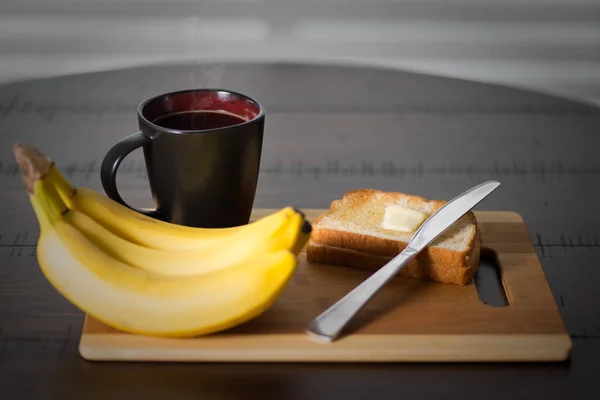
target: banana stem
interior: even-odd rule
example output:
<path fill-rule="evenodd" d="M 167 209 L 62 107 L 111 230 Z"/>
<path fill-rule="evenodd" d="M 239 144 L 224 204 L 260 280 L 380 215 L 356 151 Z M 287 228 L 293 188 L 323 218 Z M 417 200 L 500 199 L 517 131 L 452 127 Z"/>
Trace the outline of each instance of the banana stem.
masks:
<path fill-rule="evenodd" d="M 70 184 L 66 178 L 62 175 L 58 169 L 55 164 L 51 167 L 47 176 L 47 180 L 49 184 L 53 184 L 61 198 L 65 201 L 70 204 L 71 200 L 76 193 L 77 189 Z"/>
<path fill-rule="evenodd" d="M 40 223 L 41 228 L 43 229 L 61 217 L 68 209 L 68 208 L 56 190 L 53 184 L 46 179 L 54 164 L 51 160 L 46 157 L 37 150 L 27 145 L 16 143 L 13 148 L 13 152 L 20 170 L 21 176 L 29 195 L 30 200 Z"/>
<path fill-rule="evenodd" d="M 33 195 L 34 191 L 35 183 L 47 175 L 54 164 L 53 161 L 46 157 L 36 149 L 30 146 L 20 143 L 16 143 L 13 147 L 13 152 L 21 173 L 21 177 L 26 188 L 29 193 Z"/>
<path fill-rule="evenodd" d="M 65 203 L 60 196 L 55 186 L 46 180 L 42 180 L 41 185 L 37 188 L 37 192 L 33 196 L 38 197 L 44 202 L 45 206 L 49 212 L 49 214 L 52 218 L 52 220 L 56 220 L 66 213 L 69 209 Z"/>
<path fill-rule="evenodd" d="M 38 180 L 34 185 L 34 192 L 29 197 L 38 220 L 42 231 L 48 228 L 65 214 L 69 209 L 63 201 L 54 187 L 43 180 Z"/>

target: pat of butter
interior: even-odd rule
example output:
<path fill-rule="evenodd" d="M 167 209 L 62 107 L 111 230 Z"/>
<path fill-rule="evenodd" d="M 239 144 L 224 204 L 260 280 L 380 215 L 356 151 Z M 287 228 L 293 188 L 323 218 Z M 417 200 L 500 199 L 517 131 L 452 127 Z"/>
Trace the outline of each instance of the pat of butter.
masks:
<path fill-rule="evenodd" d="M 427 214 L 410 208 L 404 207 L 398 204 L 394 204 L 386 207 L 382 223 L 381 224 L 382 228 L 392 230 L 407 232 L 414 232 L 427 218 Z"/>

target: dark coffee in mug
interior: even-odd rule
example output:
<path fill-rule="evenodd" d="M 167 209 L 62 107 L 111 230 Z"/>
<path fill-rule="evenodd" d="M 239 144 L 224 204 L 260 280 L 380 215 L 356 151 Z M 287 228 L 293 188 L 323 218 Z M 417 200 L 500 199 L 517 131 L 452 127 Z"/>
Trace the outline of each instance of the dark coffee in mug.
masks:
<path fill-rule="evenodd" d="M 116 142 L 105 156 L 101 168 L 101 182 L 108 197 L 145 215 L 178 224 L 197 227 L 222 228 L 244 225 L 249 222 L 256 191 L 262 148 L 265 113 L 261 105 L 247 96 L 229 90 L 215 89 L 195 89 L 162 94 L 146 100 L 139 105 L 137 112 L 139 131 Z M 144 210 L 131 207 L 122 198 L 117 188 L 116 177 L 119 165 L 128 154 L 139 148 L 143 150 L 150 189 L 155 205 L 155 210 Z"/>
<path fill-rule="evenodd" d="M 222 111 L 189 111 L 187 112 L 174 113 L 157 118 L 153 123 L 167 129 L 173 129 L 185 131 L 213 129 L 236 125 L 247 121 L 236 115 Z"/>

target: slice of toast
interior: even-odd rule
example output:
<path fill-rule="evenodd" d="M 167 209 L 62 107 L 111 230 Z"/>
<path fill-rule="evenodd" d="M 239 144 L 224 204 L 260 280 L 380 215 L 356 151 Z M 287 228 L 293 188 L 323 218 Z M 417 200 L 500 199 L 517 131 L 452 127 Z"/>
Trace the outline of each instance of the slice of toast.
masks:
<path fill-rule="evenodd" d="M 346 193 L 341 200 L 333 200 L 330 210 L 319 217 L 312 223 L 313 229 L 307 248 L 307 261 L 342 265 L 371 270 L 377 270 L 404 249 L 412 236 L 413 232 L 402 232 L 381 228 L 386 206 L 396 204 L 415 209 L 430 215 L 447 202 L 438 200 L 427 200 L 422 197 L 398 192 L 386 192 L 368 189 L 360 189 Z M 418 254 L 414 261 L 399 273 L 403 276 L 439 282 L 466 285 L 472 282 L 474 274 L 479 263 L 482 237 L 474 213 L 470 212 L 456 222 L 426 248 Z"/>

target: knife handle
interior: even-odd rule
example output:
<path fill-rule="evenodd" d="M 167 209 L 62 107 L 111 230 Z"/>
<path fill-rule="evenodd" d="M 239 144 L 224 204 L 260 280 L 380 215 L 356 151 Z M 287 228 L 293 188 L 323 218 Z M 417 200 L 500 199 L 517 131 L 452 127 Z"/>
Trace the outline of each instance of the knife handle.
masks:
<path fill-rule="evenodd" d="M 307 330 L 308 334 L 320 340 L 329 342 L 334 340 L 341 332 L 345 326 L 362 307 L 367 304 L 370 299 L 403 267 L 415 257 L 418 252 L 411 247 L 407 247 L 403 251 L 387 264 L 376 272 L 337 302 L 321 314 L 311 322 Z"/>

